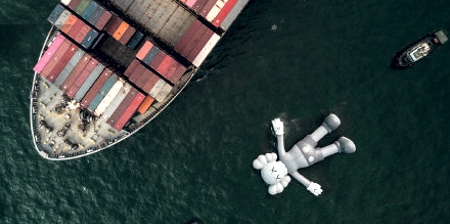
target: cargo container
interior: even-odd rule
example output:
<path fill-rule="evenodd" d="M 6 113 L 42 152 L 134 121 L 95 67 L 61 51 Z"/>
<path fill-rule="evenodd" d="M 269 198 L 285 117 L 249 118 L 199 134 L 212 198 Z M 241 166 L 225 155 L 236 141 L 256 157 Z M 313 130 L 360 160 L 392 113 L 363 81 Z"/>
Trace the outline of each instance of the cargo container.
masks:
<path fill-rule="evenodd" d="M 94 26 L 96 22 L 97 22 L 104 12 L 105 10 L 104 8 L 97 4 L 97 5 L 94 9 L 92 14 L 87 18 L 87 22 L 91 24 L 93 26 Z"/>
<path fill-rule="evenodd" d="M 70 74 L 74 68 L 78 63 L 84 56 L 85 52 L 81 49 L 78 49 L 77 51 L 72 57 L 67 64 L 68 65 L 65 65 L 63 69 L 56 79 L 53 84 L 59 88 L 67 78 Z"/>
<path fill-rule="evenodd" d="M 214 20 L 212 23 L 214 26 L 219 27 L 223 21 L 225 19 L 236 4 L 238 0 L 228 0 L 220 11 L 214 19 Z"/>
<path fill-rule="evenodd" d="M 96 59 L 92 58 L 80 74 L 76 79 L 73 84 L 68 90 L 66 93 L 70 98 L 73 98 L 83 84 L 89 76 L 96 66 L 97 66 L 98 62 Z"/>
<path fill-rule="evenodd" d="M 197 0 L 186 0 L 185 3 L 188 7 L 192 8 L 195 3 Z"/>
<path fill-rule="evenodd" d="M 137 110 L 140 114 L 144 114 L 149 108 L 154 101 L 154 98 L 150 97 L 151 96 L 146 96 L 142 103 L 140 105 Z"/>
<path fill-rule="evenodd" d="M 208 1 L 202 8 L 199 13 L 202 17 L 206 18 L 206 17 L 208 14 L 216 4 L 219 1 L 217 0 L 208 0 Z M 227 1 L 225 0 L 218 0 L 221 1 Z"/>
<path fill-rule="evenodd" d="M 216 34 L 213 34 L 213 35 L 210 39 L 205 45 L 200 52 L 192 62 L 195 66 L 199 67 L 203 62 L 214 47 L 220 39 L 220 36 Z"/>
<path fill-rule="evenodd" d="M 74 24 L 78 21 L 78 17 L 77 19 L 76 15 L 71 14 L 68 18 L 64 24 L 60 29 L 60 31 L 67 34 L 71 29 Z"/>
<path fill-rule="evenodd" d="M 58 48 L 55 52 L 51 58 L 45 66 L 40 75 L 48 80 L 48 76 L 50 73 L 54 68 L 65 53 L 69 48 L 71 44 L 71 43 L 69 40 L 65 39 Z"/>
<path fill-rule="evenodd" d="M 85 95 L 82 99 L 80 104 L 84 107 L 87 108 L 93 99 L 97 94 L 103 86 L 108 80 L 111 76 L 112 75 L 112 71 L 110 69 L 106 68 L 96 80 L 92 86 Z"/>
<path fill-rule="evenodd" d="M 195 12 L 199 13 L 203 7 L 208 1 L 209 0 L 196 0 L 192 7 L 192 8 Z"/>
<path fill-rule="evenodd" d="M 102 119 L 106 121 L 106 120 L 110 118 L 110 117 L 117 108 L 128 94 L 130 92 L 131 86 L 129 83 L 125 83 L 125 84 L 114 99 L 106 109 L 102 115 L 101 116 Z"/>
<path fill-rule="evenodd" d="M 152 48 L 154 46 L 151 42 L 147 40 L 143 45 L 138 52 L 136 56 L 136 58 L 141 59 L 139 60 L 143 61 L 145 57 Z"/>
<path fill-rule="evenodd" d="M 138 91 L 138 90 L 132 87 L 131 88 L 129 92 L 123 100 L 118 106 L 116 109 L 106 121 L 112 128 L 114 125 L 120 118 L 131 103 L 135 98 L 139 92 Z"/>
<path fill-rule="evenodd" d="M 119 42 L 123 44 L 124 45 L 126 45 L 129 41 L 136 31 L 135 27 L 129 26 L 126 30 L 122 36 L 119 40 Z"/>
<path fill-rule="evenodd" d="M 149 78 L 143 86 L 142 89 L 145 93 L 149 94 L 152 89 L 155 85 L 160 79 L 161 78 L 157 75 L 153 73 L 151 73 Z"/>
<path fill-rule="evenodd" d="M 78 50 L 78 48 L 75 44 L 71 43 L 69 49 L 65 52 L 61 58 L 55 66 L 51 71 L 47 77 L 47 81 L 48 80 L 52 83 L 54 83 L 56 79 L 60 74 L 73 56 Z"/>
<path fill-rule="evenodd" d="M 91 1 L 81 15 L 81 17 L 85 19 L 86 20 L 88 20 L 90 16 L 91 17 L 94 12 L 94 11 L 98 5 L 95 1 Z"/>
<path fill-rule="evenodd" d="M 102 113 L 103 114 L 106 109 L 117 95 L 123 86 L 124 85 L 124 81 L 120 79 L 116 81 L 116 82 L 112 87 L 110 90 L 97 107 L 94 112 L 94 116 L 95 115 L 99 117 Z"/>
<path fill-rule="evenodd" d="M 68 36 L 74 40 L 75 40 L 75 38 L 79 33 L 83 27 L 83 26 L 87 25 L 80 19 L 77 19 L 77 20 L 72 27 L 68 33 L 66 33 Z"/>
<path fill-rule="evenodd" d="M 125 72 L 124 71 L 124 75 L 127 77 L 130 77 L 138 66 L 139 66 L 140 62 L 137 60 L 135 58 L 127 68 Z"/>
<path fill-rule="evenodd" d="M 192 50 L 194 48 L 205 33 L 208 28 L 202 24 L 201 24 L 197 30 L 193 35 L 189 37 L 189 39 L 183 48 L 184 49 L 178 52 L 187 59 L 189 55 L 189 54 Z M 190 61 L 192 61 L 191 59 Z"/>
<path fill-rule="evenodd" d="M 143 66 L 143 65 L 139 63 L 134 70 L 134 72 L 130 75 L 129 80 L 131 82 L 137 85 L 138 85 L 137 80 L 139 80 L 139 79 L 143 74 L 145 70 L 147 70 L 148 69 Z"/>
<path fill-rule="evenodd" d="M 113 74 L 110 77 L 105 83 L 97 94 L 91 102 L 88 107 L 88 110 L 93 111 L 96 109 L 103 99 L 107 94 L 116 82 L 117 80 L 117 76 Z"/>
<path fill-rule="evenodd" d="M 151 63 L 160 52 L 160 49 L 158 47 L 154 46 L 151 49 L 144 58 L 143 61 L 146 64 L 150 66 Z"/>
<path fill-rule="evenodd" d="M 147 69 L 145 69 L 142 73 L 142 75 L 136 80 L 135 84 L 139 87 L 142 91 L 144 87 L 147 82 L 154 74 L 153 72 Z"/>
<path fill-rule="evenodd" d="M 160 78 L 152 88 L 149 93 L 149 95 L 153 97 L 153 98 L 157 98 L 156 97 L 161 90 L 162 88 L 166 83 L 163 79 Z"/>
<path fill-rule="evenodd" d="M 75 11 L 79 4 L 80 4 L 81 0 L 62 0 L 61 2 L 67 6 L 74 11 Z"/>
<path fill-rule="evenodd" d="M 71 86 L 72 86 L 76 79 L 77 78 L 88 63 L 92 57 L 91 56 L 86 54 L 78 63 L 71 72 L 67 78 L 63 83 L 60 88 L 63 92 L 67 92 Z"/>
<path fill-rule="evenodd" d="M 90 30 L 91 30 L 90 26 L 84 23 L 83 23 L 82 27 L 78 33 L 74 38 L 74 40 L 78 43 L 82 43 L 82 42 L 87 35 Z"/>
<path fill-rule="evenodd" d="M 98 30 L 102 31 L 108 24 L 113 16 L 110 12 L 105 10 L 98 20 L 95 24 L 95 26 Z"/>
<path fill-rule="evenodd" d="M 136 31 L 130 39 L 127 44 L 128 47 L 133 50 L 136 49 L 137 45 L 140 43 L 144 36 L 144 34 L 142 32 Z"/>
<path fill-rule="evenodd" d="M 169 68 L 175 60 L 171 57 L 172 56 L 167 55 L 158 66 L 159 67 L 154 68 L 158 73 L 167 79 L 167 73 Z"/>
<path fill-rule="evenodd" d="M 62 35 L 57 35 L 59 36 L 56 36 L 53 42 L 45 52 L 40 59 L 33 69 L 35 72 L 40 73 L 41 73 L 45 66 L 52 57 L 61 44 L 63 43 L 65 39 Z"/>
<path fill-rule="evenodd" d="M 231 11 L 230 11 L 226 17 L 220 25 L 220 27 L 224 29 L 224 30 L 228 30 L 231 25 L 237 17 L 239 14 L 247 4 L 250 1 L 248 0 L 238 0 L 238 1 Z"/>
<path fill-rule="evenodd" d="M 120 42 L 120 40 L 126 31 L 130 26 L 129 24 L 123 21 L 121 23 L 115 31 L 113 32 L 112 37 L 116 40 Z"/>
<path fill-rule="evenodd" d="M 176 84 L 182 76 L 186 71 L 187 70 L 184 66 L 180 65 L 171 76 L 169 79 L 170 82 L 174 84 Z"/>
<path fill-rule="evenodd" d="M 209 11 L 205 17 L 211 24 L 217 16 L 225 5 L 228 0 L 218 0 L 211 10 Z"/>
<path fill-rule="evenodd" d="M 161 102 L 167 97 L 172 90 L 174 88 L 168 83 L 164 84 L 164 85 L 156 96 L 155 99 L 156 101 Z"/>
<path fill-rule="evenodd" d="M 165 52 L 161 51 L 156 55 L 156 56 L 150 63 L 150 67 L 155 68 L 157 68 L 161 63 L 167 55 Z"/>
<path fill-rule="evenodd" d="M 83 84 L 77 92 L 74 97 L 74 101 L 75 100 L 78 102 L 82 101 L 81 100 L 86 94 L 93 85 L 105 68 L 105 67 L 103 64 L 99 63 L 94 69 Z"/>
<path fill-rule="evenodd" d="M 166 23 L 164 27 L 159 32 L 156 36 L 161 37 L 163 37 L 166 42 L 171 46 L 173 47 L 178 41 L 181 37 L 186 31 L 192 23 L 192 22 L 196 20 L 196 17 L 192 16 L 192 14 L 186 14 L 185 11 L 184 7 L 178 7 L 176 11 L 174 13 Z"/>
<path fill-rule="evenodd" d="M 53 11 L 51 13 L 48 18 L 48 21 L 52 24 L 54 24 L 56 21 L 60 16 L 64 10 L 65 10 L 63 6 L 59 4 L 57 4 Z"/>
<path fill-rule="evenodd" d="M 81 1 L 75 10 L 75 11 L 78 15 L 82 15 L 82 14 L 89 4 L 90 4 L 91 0 L 81 0 Z"/>
<path fill-rule="evenodd" d="M 110 35 L 113 36 L 115 32 L 119 27 L 122 24 L 123 20 L 119 17 L 116 16 L 112 18 L 110 24 L 107 26 L 105 31 Z"/>
<path fill-rule="evenodd" d="M 170 79 L 176 71 L 179 66 L 181 66 L 177 61 L 173 61 L 171 65 L 169 67 L 164 77 L 168 80 L 173 84 L 174 84 Z"/>
<path fill-rule="evenodd" d="M 200 21 L 196 20 L 188 27 L 188 28 L 186 32 L 182 35 L 180 39 L 179 39 L 174 47 L 174 50 L 180 53 L 186 46 L 190 39 L 199 29 L 201 25 L 202 25 Z"/>
<path fill-rule="evenodd" d="M 187 55 L 187 59 L 192 62 L 195 59 L 206 44 L 211 38 L 214 33 L 212 30 L 208 29 L 207 28 L 205 32 L 195 45 L 190 51 Z"/>
<path fill-rule="evenodd" d="M 61 29 L 63 25 L 64 25 L 70 16 L 72 14 L 67 10 L 63 10 L 63 11 L 54 23 L 55 24 L 53 24 L 56 28 Z"/>
<path fill-rule="evenodd" d="M 93 45 L 93 44 L 97 39 L 99 36 L 99 35 L 98 31 L 94 30 L 95 29 L 90 28 L 90 30 L 87 34 L 86 36 L 81 43 L 82 46 L 86 49 L 90 49 Z"/>
<path fill-rule="evenodd" d="M 114 125 L 114 128 L 118 131 L 122 130 L 125 125 L 131 118 L 136 111 L 140 104 L 141 104 L 145 97 L 145 95 L 139 92 L 133 100 L 120 117 Z"/>

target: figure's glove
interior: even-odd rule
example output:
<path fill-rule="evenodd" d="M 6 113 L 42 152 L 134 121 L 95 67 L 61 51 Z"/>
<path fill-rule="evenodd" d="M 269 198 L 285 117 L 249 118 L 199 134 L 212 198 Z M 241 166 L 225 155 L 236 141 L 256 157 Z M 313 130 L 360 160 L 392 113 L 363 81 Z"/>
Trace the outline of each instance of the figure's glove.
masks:
<path fill-rule="evenodd" d="M 277 118 L 273 120 L 272 119 L 272 123 L 273 129 L 276 135 L 283 135 L 284 133 L 284 129 L 283 122 L 278 118 Z"/>
<path fill-rule="evenodd" d="M 309 191 L 316 196 L 320 195 L 321 194 L 323 190 L 322 190 L 320 185 L 316 183 L 312 182 L 311 182 L 307 189 Z"/>

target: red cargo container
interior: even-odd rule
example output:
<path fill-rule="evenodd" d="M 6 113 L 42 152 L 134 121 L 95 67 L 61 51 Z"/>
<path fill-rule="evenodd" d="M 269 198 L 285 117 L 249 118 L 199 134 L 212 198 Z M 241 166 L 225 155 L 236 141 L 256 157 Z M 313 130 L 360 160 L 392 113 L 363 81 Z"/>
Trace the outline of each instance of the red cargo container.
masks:
<path fill-rule="evenodd" d="M 145 70 L 147 70 L 148 69 L 143 66 L 143 65 L 139 63 L 139 64 L 129 78 L 129 81 L 137 85 L 139 84 L 137 82 L 139 79 L 143 74 Z"/>
<path fill-rule="evenodd" d="M 143 87 L 142 90 L 146 93 L 148 94 L 154 86 L 159 79 L 161 79 L 155 74 L 153 72 L 150 76 L 150 77 Z"/>
<path fill-rule="evenodd" d="M 71 44 L 71 43 L 69 40 L 65 39 L 64 40 L 60 46 L 57 49 L 53 55 L 47 63 L 41 73 L 40 73 L 42 77 L 47 78 L 56 65 L 62 57 L 64 54 L 69 48 Z"/>
<path fill-rule="evenodd" d="M 76 35 L 77 36 L 81 29 L 85 24 L 81 19 L 77 19 L 77 20 L 68 33 L 65 33 L 74 40 L 75 40 Z"/>
<path fill-rule="evenodd" d="M 68 7 L 74 11 L 75 11 L 81 1 L 82 0 L 71 0 L 69 4 L 68 3 Z"/>
<path fill-rule="evenodd" d="M 66 94 L 71 98 L 73 98 L 76 93 L 77 93 L 81 86 L 86 80 L 89 76 L 94 68 L 97 66 L 98 62 L 96 59 L 92 58 L 77 78 L 74 83 L 69 89 Z"/>
<path fill-rule="evenodd" d="M 202 8 L 199 13 L 202 17 L 206 18 L 206 17 L 211 10 L 217 2 L 219 0 L 209 0 Z"/>
<path fill-rule="evenodd" d="M 163 77 L 168 78 L 167 76 L 167 72 L 170 66 L 175 61 L 170 55 L 166 56 L 157 68 L 155 68 L 156 71 L 163 76 Z"/>
<path fill-rule="evenodd" d="M 94 26 L 99 30 L 102 31 L 108 24 L 113 16 L 109 11 L 104 11 L 103 13 L 95 24 Z"/>
<path fill-rule="evenodd" d="M 78 49 L 78 47 L 74 44 L 72 42 L 67 50 L 60 59 L 53 69 L 52 69 L 47 77 L 47 81 L 48 80 L 52 83 L 53 83 L 62 71 L 67 64 Z"/>
<path fill-rule="evenodd" d="M 91 27 L 85 23 L 84 23 L 78 34 L 77 33 L 74 39 L 76 42 L 81 44 L 81 43 L 87 35 L 88 33 L 91 29 Z"/>
<path fill-rule="evenodd" d="M 67 92 L 70 87 L 72 86 L 76 79 L 88 63 L 90 61 L 91 57 L 90 55 L 85 55 L 78 63 L 71 72 L 67 78 L 64 82 L 60 87 L 60 88 L 63 92 Z"/>
<path fill-rule="evenodd" d="M 140 62 L 138 60 L 134 59 L 133 60 L 124 73 L 124 74 L 126 77 L 130 77 L 133 73 L 137 67 L 139 64 L 140 66 Z"/>
<path fill-rule="evenodd" d="M 120 17 L 116 16 L 113 19 L 112 17 L 110 24 L 107 26 L 105 31 L 112 36 L 113 36 L 116 31 L 122 23 L 123 21 Z"/>
<path fill-rule="evenodd" d="M 218 14 L 214 20 L 213 23 L 214 26 L 219 27 L 220 25 L 223 21 L 225 19 L 236 4 L 239 1 L 237 0 L 228 0 L 225 4 L 221 11 Z"/>
<path fill-rule="evenodd" d="M 149 63 L 150 67 L 152 67 L 154 69 L 158 67 L 167 55 L 167 54 L 162 51 L 160 51 L 156 57 Z"/>
<path fill-rule="evenodd" d="M 132 87 L 131 88 L 131 89 L 127 95 L 122 101 L 113 113 L 107 120 L 107 123 L 112 127 L 114 127 L 115 123 L 119 120 L 131 103 L 135 98 L 139 92 L 138 90 Z"/>
<path fill-rule="evenodd" d="M 133 100 L 128 107 L 124 112 L 122 115 L 114 125 L 114 128 L 119 131 L 122 130 L 122 129 L 127 122 L 131 119 L 133 115 L 136 111 L 140 104 L 141 104 L 145 97 L 145 95 L 141 93 L 138 93 L 136 97 Z"/>
<path fill-rule="evenodd" d="M 120 39 L 119 42 L 123 44 L 124 45 L 128 43 L 128 42 L 136 31 L 135 27 L 129 26 L 124 33 Z"/>
<path fill-rule="evenodd" d="M 174 60 L 170 66 L 169 65 L 169 69 L 168 69 L 166 74 L 167 78 L 169 78 L 173 75 L 176 70 L 180 65 L 179 62 L 178 62 Z"/>
<path fill-rule="evenodd" d="M 183 50 L 186 45 L 190 40 L 190 39 L 195 33 L 199 28 L 202 25 L 200 21 L 196 20 L 195 20 L 185 32 L 174 47 L 175 51 L 179 52 L 179 53 Z"/>
<path fill-rule="evenodd" d="M 147 82 L 153 74 L 153 72 L 147 69 L 146 68 L 143 72 L 143 73 L 140 78 L 136 81 L 136 84 L 142 91 L 144 87 Z"/>
<path fill-rule="evenodd" d="M 185 57 L 186 59 L 193 48 L 194 48 L 205 33 L 208 28 L 202 24 L 201 24 L 196 33 L 190 38 L 189 42 L 186 43 L 186 45 L 182 51 L 180 52 L 179 53 Z"/>
<path fill-rule="evenodd" d="M 144 44 L 139 51 L 136 56 L 136 57 L 142 61 L 143 61 L 148 52 L 149 52 L 154 45 L 150 42 L 147 39 Z"/>
<path fill-rule="evenodd" d="M 112 73 L 112 71 L 107 68 L 105 68 L 105 69 L 100 75 L 94 83 L 93 85 L 83 98 L 81 101 L 81 105 L 84 107 L 88 107 L 91 102 L 103 86 L 110 77 Z"/>
<path fill-rule="evenodd" d="M 187 69 L 183 66 L 181 64 L 169 79 L 170 82 L 174 84 L 176 84 L 178 81 L 186 71 Z"/>
<path fill-rule="evenodd" d="M 60 31 L 61 31 L 67 34 L 71 29 L 72 27 L 78 19 L 76 15 L 71 14 L 68 18 L 64 24 L 60 29 Z"/>

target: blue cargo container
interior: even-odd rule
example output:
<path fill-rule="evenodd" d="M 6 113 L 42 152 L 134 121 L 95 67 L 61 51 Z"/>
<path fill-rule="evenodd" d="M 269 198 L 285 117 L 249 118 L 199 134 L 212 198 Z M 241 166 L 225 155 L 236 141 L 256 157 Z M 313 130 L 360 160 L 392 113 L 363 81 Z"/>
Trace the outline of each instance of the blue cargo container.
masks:
<path fill-rule="evenodd" d="M 90 24 L 94 26 L 99 19 L 103 14 L 105 10 L 104 8 L 99 5 L 96 6 L 98 7 L 96 7 L 91 15 L 87 20 Z"/>
<path fill-rule="evenodd" d="M 84 55 L 85 53 L 82 49 L 78 49 L 63 69 L 62 71 L 56 79 L 53 84 L 59 88 L 64 82 L 67 78 L 71 72 L 81 59 Z"/>
<path fill-rule="evenodd" d="M 81 100 L 86 94 L 92 86 L 99 76 L 103 70 L 104 70 L 105 66 L 101 64 L 98 64 L 94 69 L 86 80 L 75 95 L 74 98 L 77 102 L 80 102 Z"/>
<path fill-rule="evenodd" d="M 83 12 L 81 16 L 85 19 L 87 20 L 93 13 L 95 9 L 98 5 L 95 1 L 90 2 L 89 4 Z"/>
<path fill-rule="evenodd" d="M 81 43 L 82 46 L 87 49 L 91 48 L 92 45 L 95 41 L 99 35 L 99 34 L 100 33 L 92 28 L 91 29 Z"/>
<path fill-rule="evenodd" d="M 55 22 L 59 17 L 64 10 L 64 7 L 59 4 L 54 8 L 54 9 L 50 15 L 49 14 L 48 21 L 53 24 L 55 23 Z"/>
<path fill-rule="evenodd" d="M 150 64 L 160 51 L 160 49 L 155 46 L 152 47 L 152 48 L 147 54 L 144 58 L 143 62 L 148 65 L 150 65 Z"/>
<path fill-rule="evenodd" d="M 116 75 L 112 74 L 109 79 L 108 79 L 88 106 L 88 110 L 92 111 L 93 112 L 97 107 L 109 91 L 115 83 L 117 80 L 117 79 Z"/>
<path fill-rule="evenodd" d="M 127 45 L 129 48 L 133 50 L 136 49 L 137 45 L 140 43 L 144 36 L 144 34 L 138 31 L 137 30 L 128 42 Z"/>

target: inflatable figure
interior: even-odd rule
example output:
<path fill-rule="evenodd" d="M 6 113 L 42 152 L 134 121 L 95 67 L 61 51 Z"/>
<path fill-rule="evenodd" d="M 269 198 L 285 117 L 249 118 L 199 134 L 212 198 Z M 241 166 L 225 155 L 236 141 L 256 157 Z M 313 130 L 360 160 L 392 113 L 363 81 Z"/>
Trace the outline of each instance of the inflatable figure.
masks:
<path fill-rule="evenodd" d="M 308 191 L 317 196 L 323 192 L 320 185 L 309 180 L 299 173 L 297 169 L 308 167 L 322 160 L 327 157 L 337 153 L 352 153 L 356 151 L 355 145 L 349 138 L 341 137 L 332 144 L 322 148 L 317 147 L 317 142 L 327 134 L 336 129 L 340 124 L 339 118 L 333 114 L 329 114 L 324 120 L 320 127 L 315 130 L 312 134 L 308 135 L 293 146 L 290 151 L 285 151 L 283 138 L 284 132 L 283 122 L 278 118 L 272 120 L 272 124 L 277 140 L 277 146 L 280 161 L 277 161 L 277 153 L 268 153 L 264 155 L 260 155 L 253 162 L 253 167 L 261 171 L 261 175 L 264 181 L 269 185 L 268 192 L 272 195 L 282 192 L 291 180 L 290 175 L 306 187 Z"/>

